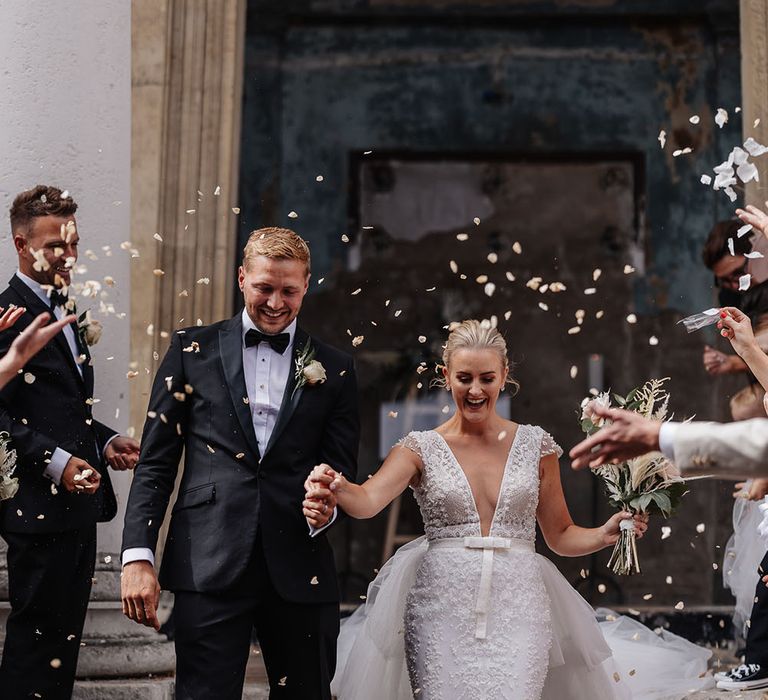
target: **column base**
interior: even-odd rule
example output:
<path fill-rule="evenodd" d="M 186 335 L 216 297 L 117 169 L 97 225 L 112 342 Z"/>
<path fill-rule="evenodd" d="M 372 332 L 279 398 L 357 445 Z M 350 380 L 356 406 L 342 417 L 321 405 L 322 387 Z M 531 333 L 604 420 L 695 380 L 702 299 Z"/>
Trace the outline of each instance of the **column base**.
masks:
<path fill-rule="evenodd" d="M 117 680 L 81 680 L 76 682 L 73 691 L 72 700 L 129 700 L 174 700 L 174 678 L 164 678 L 131 679 Z"/>

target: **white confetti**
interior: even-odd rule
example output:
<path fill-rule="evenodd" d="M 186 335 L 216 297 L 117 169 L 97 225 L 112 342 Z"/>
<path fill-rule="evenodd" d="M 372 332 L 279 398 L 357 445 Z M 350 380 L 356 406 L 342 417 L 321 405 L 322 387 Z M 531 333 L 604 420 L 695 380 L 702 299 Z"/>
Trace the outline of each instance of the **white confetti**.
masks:
<path fill-rule="evenodd" d="M 737 230 L 737 237 L 741 238 L 742 237 L 748 233 L 753 228 L 751 224 L 746 224 L 742 226 Z"/>
<path fill-rule="evenodd" d="M 722 129 L 724 124 L 728 122 L 728 114 L 726 110 L 718 107 L 714 120 L 718 127 Z"/>
<path fill-rule="evenodd" d="M 705 532 L 706 527 L 705 523 L 698 523 L 696 527 L 696 531 L 700 534 Z"/>
<path fill-rule="evenodd" d="M 655 336 L 651 336 L 649 339 L 649 345 L 653 346 L 657 346 L 659 343 L 659 339 Z"/>
<path fill-rule="evenodd" d="M 474 217 L 473 221 L 475 225 L 479 225 L 481 221 L 479 217 Z"/>
<path fill-rule="evenodd" d="M 522 247 L 520 243 L 516 241 L 515 241 L 512 246 L 512 250 L 518 255 L 522 254 Z"/>
<path fill-rule="evenodd" d="M 701 183 L 708 186 L 712 183 L 712 179 L 710 175 L 706 174 L 702 174 L 700 179 Z"/>
<path fill-rule="evenodd" d="M 739 291 L 744 291 L 749 289 L 751 281 L 751 274 L 748 273 L 739 277 L 739 288 L 738 286 Z"/>
<path fill-rule="evenodd" d="M 698 115 L 694 115 L 689 118 L 689 122 L 692 124 L 696 125 L 700 123 L 700 118 Z"/>
<path fill-rule="evenodd" d="M 577 377 L 578 373 L 578 368 L 576 365 L 572 365 L 570 369 L 570 377 L 571 379 L 575 379 Z"/>
<path fill-rule="evenodd" d="M 750 259 L 759 259 L 764 258 L 764 256 L 761 252 L 757 251 L 752 251 L 747 253 L 746 254 L 745 252 L 744 257 Z"/>
<path fill-rule="evenodd" d="M 484 291 L 487 296 L 491 297 L 494 293 L 496 288 L 494 283 L 490 282 L 488 282 L 484 287 Z"/>
<path fill-rule="evenodd" d="M 637 318 L 635 314 L 633 313 L 632 313 L 628 315 L 627 314 L 626 321 L 631 324 L 635 324 L 637 322 Z"/>
<path fill-rule="evenodd" d="M 671 531 L 672 533 L 671 527 L 667 526 L 662 526 L 661 529 L 662 534 L 661 538 L 662 540 L 666 539 L 671 536 Z"/>
<path fill-rule="evenodd" d="M 732 237 L 727 238 L 727 245 L 729 252 L 731 256 L 735 256 L 735 252 L 734 241 Z"/>
<path fill-rule="evenodd" d="M 290 211 L 287 216 L 288 216 L 288 218 L 294 219 L 298 218 L 298 213 L 295 211 Z"/>
<path fill-rule="evenodd" d="M 666 131 L 662 129 L 659 133 L 657 140 L 659 141 L 660 145 L 661 148 L 664 149 L 666 142 L 666 135 L 667 137 Z"/>
<path fill-rule="evenodd" d="M 636 268 L 628 264 L 625 264 L 623 271 L 624 274 L 630 274 L 635 272 Z"/>

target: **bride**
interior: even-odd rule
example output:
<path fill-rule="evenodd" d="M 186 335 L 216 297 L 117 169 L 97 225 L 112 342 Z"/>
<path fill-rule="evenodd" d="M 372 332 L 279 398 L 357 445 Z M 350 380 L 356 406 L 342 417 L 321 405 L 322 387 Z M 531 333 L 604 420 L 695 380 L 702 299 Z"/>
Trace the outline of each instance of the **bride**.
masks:
<path fill-rule="evenodd" d="M 426 537 L 404 547 L 387 563 L 369 589 L 367 604 L 344 625 L 339 645 L 340 657 L 334 688 L 340 700 L 417 698 L 421 700 L 500 699 L 603 700 L 631 697 L 628 685 L 612 664 L 611 652 L 596 622 L 593 610 L 548 561 L 533 550 L 537 520 L 549 548 L 563 556 L 582 556 L 615 544 L 623 521 L 633 516 L 619 511 L 598 528 L 583 528 L 572 523 L 563 494 L 557 460 L 563 451 L 543 428 L 506 421 L 496 411 L 496 401 L 507 384 L 518 385 L 510 376 L 505 340 L 497 330 L 470 319 L 451 330 L 443 355 L 445 388 L 451 392 L 456 408 L 454 416 L 434 430 L 410 433 L 394 447 L 378 472 L 361 486 L 351 483 L 327 465 L 317 466 L 308 479 L 304 513 L 311 524 L 334 494 L 339 507 L 354 518 L 373 518 L 409 485 L 413 489 L 424 520 Z M 634 516 L 634 527 L 641 538 L 647 527 L 647 517 Z"/>

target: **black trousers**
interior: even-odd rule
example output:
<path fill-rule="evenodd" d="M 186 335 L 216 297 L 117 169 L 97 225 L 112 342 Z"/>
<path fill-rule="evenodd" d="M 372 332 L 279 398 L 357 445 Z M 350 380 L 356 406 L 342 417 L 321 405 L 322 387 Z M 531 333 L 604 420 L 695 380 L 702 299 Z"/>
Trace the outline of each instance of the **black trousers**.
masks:
<path fill-rule="evenodd" d="M 176 660 L 176 700 L 241 700 L 246 666 L 250 651 L 252 632 L 255 628 L 269 679 L 271 700 L 330 700 L 330 682 L 335 671 L 337 638 L 339 629 L 339 608 L 337 603 L 321 604 L 298 604 L 285 601 L 274 588 L 266 568 L 260 539 L 257 535 L 257 545 L 244 575 L 232 590 L 214 594 L 175 591 L 174 613 Z"/>
<path fill-rule="evenodd" d="M 91 589 L 96 549 L 96 524 L 87 528 L 52 534 L 32 534 L 4 533 L 3 537 L 8 545 L 7 555 L 11 611 L 6 626 L 6 635 L 0 667 L 0 699 L 17 700 L 40 697 L 50 700 L 67 700 L 71 697 L 84 622 Z"/>
<path fill-rule="evenodd" d="M 761 578 L 768 573 L 768 553 L 766 553 L 758 569 L 760 578 L 756 584 L 755 597 L 750 616 L 750 623 L 748 629 L 746 641 L 745 663 L 759 664 L 764 668 L 768 668 L 768 588 Z"/>

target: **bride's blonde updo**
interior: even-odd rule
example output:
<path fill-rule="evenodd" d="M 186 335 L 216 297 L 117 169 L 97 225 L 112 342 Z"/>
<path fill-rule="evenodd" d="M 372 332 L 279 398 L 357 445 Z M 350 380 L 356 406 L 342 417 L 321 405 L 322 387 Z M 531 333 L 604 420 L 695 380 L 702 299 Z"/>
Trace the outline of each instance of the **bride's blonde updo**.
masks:
<path fill-rule="evenodd" d="M 450 368 L 451 357 L 457 350 L 480 350 L 489 349 L 498 353 L 504 369 L 508 370 L 506 383 L 512 385 L 515 393 L 519 388 L 519 382 L 512 377 L 505 339 L 488 321 L 483 322 L 473 319 L 451 324 L 448 338 L 443 351 L 442 360 L 445 367 Z M 434 383 L 445 386 L 445 380 L 442 378 Z"/>

